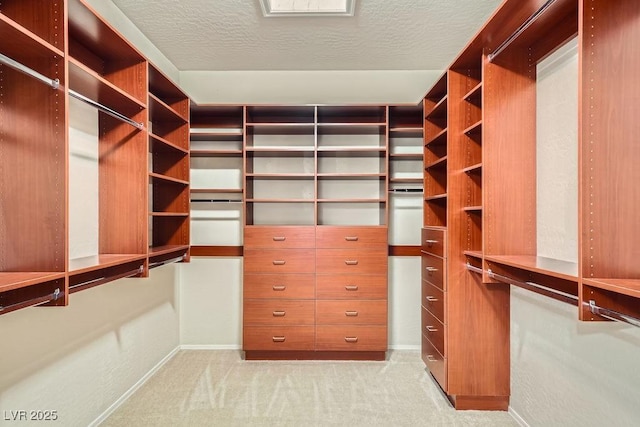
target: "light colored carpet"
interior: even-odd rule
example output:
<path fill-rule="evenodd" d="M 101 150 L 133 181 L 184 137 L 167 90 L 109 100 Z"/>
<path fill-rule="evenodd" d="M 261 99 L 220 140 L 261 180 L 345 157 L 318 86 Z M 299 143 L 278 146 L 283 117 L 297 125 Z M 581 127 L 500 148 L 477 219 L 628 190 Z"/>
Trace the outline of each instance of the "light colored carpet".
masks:
<path fill-rule="evenodd" d="M 418 351 L 390 351 L 385 362 L 281 361 L 243 361 L 239 351 L 181 351 L 102 424 L 103 427 L 130 426 L 361 426 L 518 426 L 506 412 L 454 411 L 425 369 Z"/>

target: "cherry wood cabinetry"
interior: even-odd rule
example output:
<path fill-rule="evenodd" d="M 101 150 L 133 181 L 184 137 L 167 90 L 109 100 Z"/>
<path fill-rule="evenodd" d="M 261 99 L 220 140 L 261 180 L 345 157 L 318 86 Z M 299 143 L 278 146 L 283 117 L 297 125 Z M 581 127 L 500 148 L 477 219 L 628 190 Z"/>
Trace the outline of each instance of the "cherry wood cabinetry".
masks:
<path fill-rule="evenodd" d="M 509 396 L 509 285 L 515 285 L 578 306 L 578 317 L 583 320 L 617 320 L 633 322 L 640 314 L 637 267 L 632 246 L 640 231 L 633 214 L 638 194 L 635 188 L 638 152 L 634 136 L 639 133 L 637 101 L 640 86 L 634 71 L 640 63 L 640 54 L 628 48 L 640 34 L 637 5 L 632 1 L 609 2 L 602 0 L 510 1 L 506 0 L 460 54 L 425 97 L 425 208 L 423 237 L 423 356 L 429 369 L 457 409 L 507 409 Z M 567 172 L 579 175 L 556 184 L 563 189 L 575 178 L 577 197 L 577 250 L 563 258 L 550 258 L 540 253 L 540 174 L 546 171 L 538 154 L 545 141 L 541 110 L 540 73 L 552 55 L 567 55 L 577 35 L 577 94 L 577 172 L 565 171 L 552 176 L 566 180 Z M 555 242 L 568 252 L 573 246 L 569 240 Z"/>
<path fill-rule="evenodd" d="M 146 275 L 149 265 L 161 261 L 178 246 L 181 254 L 188 254 L 188 234 L 173 225 L 188 219 L 188 99 L 135 48 L 104 20 L 84 0 L 24 1 L 7 0 L 0 3 L 0 111 L 0 293 L 0 314 L 38 304 L 67 305 L 69 294 L 120 278 Z M 91 163 L 96 177 L 84 182 L 70 169 L 78 157 Z M 87 206 L 87 214 L 81 219 L 86 230 L 73 223 L 81 206 Z M 71 135 L 85 135 L 71 145 Z M 79 236 L 91 243 L 87 246 L 77 240 Z M 87 143 L 77 153 L 79 143 Z M 21 186 L 30 191 L 18 191 Z"/>

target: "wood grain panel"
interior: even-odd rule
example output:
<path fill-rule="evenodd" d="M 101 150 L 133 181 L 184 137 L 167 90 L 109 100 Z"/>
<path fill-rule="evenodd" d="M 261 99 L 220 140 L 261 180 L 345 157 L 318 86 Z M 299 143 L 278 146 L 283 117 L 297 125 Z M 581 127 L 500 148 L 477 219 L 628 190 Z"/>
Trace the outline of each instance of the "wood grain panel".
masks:
<path fill-rule="evenodd" d="M 343 325 L 347 324 L 352 325 L 387 325 L 387 300 L 320 300 L 316 302 L 316 323 L 319 325 Z"/>
<path fill-rule="evenodd" d="M 267 298 L 286 299 L 315 299 L 315 275 L 311 274 L 244 274 L 243 295 L 245 299 L 263 299 Z"/>
<path fill-rule="evenodd" d="M 245 273 L 315 273 L 315 250 L 311 249 L 250 249 L 245 247 L 244 254 L 244 269 Z"/>
<path fill-rule="evenodd" d="M 385 245 L 382 249 L 370 250 L 327 249 L 317 249 L 316 254 L 317 270 L 318 274 L 361 274 L 386 275 L 388 259 L 387 254 L 387 248 Z"/>
<path fill-rule="evenodd" d="M 294 350 L 313 350 L 315 345 L 315 330 L 314 326 L 245 326 L 243 329 L 243 350 L 249 351 L 252 350 L 287 351 Z"/>
<path fill-rule="evenodd" d="M 361 275 L 339 274 L 330 274 L 328 275 L 318 275 L 316 279 L 316 297 L 319 299 L 387 299 L 388 295 L 388 288 L 387 283 L 388 279 L 386 275 Z"/>
<path fill-rule="evenodd" d="M 320 226 L 319 226 L 316 229 L 316 248 L 350 248 L 359 249 L 386 246 L 388 238 L 388 231 L 387 227 L 379 227 L 374 226 L 368 227 L 363 226 L 359 227 Z"/>
<path fill-rule="evenodd" d="M 446 293 L 441 289 L 423 280 L 422 283 L 422 306 L 430 312 L 442 323 L 446 325 L 445 311 L 446 297 Z"/>
<path fill-rule="evenodd" d="M 267 248 L 271 249 L 280 248 L 315 248 L 315 227 L 295 226 L 250 226 L 244 228 L 244 244 L 246 248 Z"/>
<path fill-rule="evenodd" d="M 316 326 L 316 350 L 323 351 L 386 351 L 387 347 L 387 330 L 386 326 Z"/>
<path fill-rule="evenodd" d="M 244 300 L 244 325 L 313 325 L 315 318 L 315 305 L 313 301 L 305 300 Z"/>
<path fill-rule="evenodd" d="M 433 285 L 438 287 L 443 290 L 447 289 L 445 265 L 446 266 L 445 259 L 422 252 L 421 261 L 422 280 L 430 283 Z"/>
<path fill-rule="evenodd" d="M 421 314 L 422 333 L 437 350 L 441 355 L 447 356 L 445 344 L 445 326 L 432 314 L 422 306 Z"/>

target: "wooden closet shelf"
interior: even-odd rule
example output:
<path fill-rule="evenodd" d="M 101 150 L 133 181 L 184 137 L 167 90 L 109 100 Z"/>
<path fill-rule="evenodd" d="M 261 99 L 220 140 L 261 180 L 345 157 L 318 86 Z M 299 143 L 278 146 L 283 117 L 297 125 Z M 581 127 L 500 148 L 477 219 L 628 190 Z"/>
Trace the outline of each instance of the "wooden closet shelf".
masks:
<path fill-rule="evenodd" d="M 483 86 L 482 82 L 480 82 L 475 86 L 466 94 L 463 97 L 464 100 L 470 102 L 474 103 L 479 101 L 481 100 L 482 86 Z"/>
<path fill-rule="evenodd" d="M 149 109 L 150 121 L 188 123 L 188 119 L 185 119 L 183 116 L 162 100 L 150 92 L 148 95 L 149 97 Z"/>
<path fill-rule="evenodd" d="M 475 164 L 468 167 L 466 167 L 463 169 L 461 170 L 465 173 L 481 173 L 482 169 L 482 162 Z"/>
<path fill-rule="evenodd" d="M 622 279 L 600 278 L 583 278 L 583 284 L 591 287 L 605 290 L 637 298 L 640 298 L 640 279 Z M 589 299 L 586 296 L 585 299 Z"/>
<path fill-rule="evenodd" d="M 0 292 L 4 292 L 16 289 L 22 288 L 65 278 L 65 272 L 0 272 Z"/>
<path fill-rule="evenodd" d="M 395 160 L 421 160 L 423 157 L 423 153 L 390 153 L 389 155 L 390 159 Z"/>
<path fill-rule="evenodd" d="M 553 277 L 570 281 L 578 281 L 578 264 L 576 263 L 549 258 L 530 255 L 485 255 L 484 258 L 486 262 L 493 262 L 504 265 Z"/>
<path fill-rule="evenodd" d="M 213 157 L 217 156 L 224 157 L 241 157 L 243 153 L 243 150 L 193 150 L 193 148 L 190 152 L 190 157 Z"/>
<path fill-rule="evenodd" d="M 447 162 L 447 156 L 444 156 L 433 162 L 425 166 L 425 170 L 431 169 L 442 168 L 446 168 Z"/>
<path fill-rule="evenodd" d="M 444 128 L 428 140 L 425 142 L 425 146 L 434 145 L 443 145 L 447 143 L 447 128 Z"/>
<path fill-rule="evenodd" d="M 439 101 L 431 110 L 431 111 L 426 114 L 425 118 L 427 119 L 442 118 L 446 117 L 447 111 L 447 104 L 448 96 L 444 95 Z"/>
<path fill-rule="evenodd" d="M 239 142 L 243 141 L 243 134 L 242 130 L 236 131 L 227 131 L 224 129 L 197 129 L 191 128 L 190 133 L 190 141 L 230 141 Z"/>
<path fill-rule="evenodd" d="M 148 251 L 149 257 L 153 257 L 157 256 L 164 255 L 176 252 L 186 252 L 191 247 L 188 245 L 163 245 L 161 246 L 149 247 Z"/>
<path fill-rule="evenodd" d="M 393 136 L 410 136 L 421 137 L 423 134 L 423 127 L 391 127 L 393 128 L 389 128 L 389 132 L 393 134 L 399 134 Z"/>
<path fill-rule="evenodd" d="M 441 203 L 446 201 L 447 197 L 447 193 L 443 193 L 445 194 L 439 194 L 425 197 L 425 201 L 428 202 L 437 202 Z"/>
<path fill-rule="evenodd" d="M 32 32 L 18 24 L 14 22 L 0 12 L 0 52 L 14 59 L 24 63 L 23 58 L 52 58 L 54 55 L 64 59 L 64 52 L 55 47 Z"/>
<path fill-rule="evenodd" d="M 174 184 L 185 185 L 189 185 L 189 181 L 171 177 L 164 175 L 156 173 L 151 172 L 149 175 L 150 180 Z"/>
<path fill-rule="evenodd" d="M 483 256 L 483 255 L 482 251 L 465 250 L 463 253 L 464 255 L 472 257 L 477 259 L 482 260 Z"/>
<path fill-rule="evenodd" d="M 463 207 L 463 211 L 470 213 L 482 214 L 483 207 L 480 205 L 478 206 L 469 206 Z"/>
<path fill-rule="evenodd" d="M 188 217 L 189 216 L 189 212 L 149 212 L 149 216 L 151 217 L 155 217 L 180 218 Z"/>
<path fill-rule="evenodd" d="M 100 254 L 100 255 L 84 257 L 69 260 L 69 275 L 72 276 L 111 267 L 117 266 L 137 261 L 143 261 L 147 258 L 147 254 Z"/>
<path fill-rule="evenodd" d="M 481 131 L 482 127 L 482 120 L 479 120 L 479 121 L 475 123 L 463 130 L 463 134 L 468 135 L 479 135 Z"/>
<path fill-rule="evenodd" d="M 149 132 L 150 150 L 152 152 L 161 152 L 174 151 L 179 152 L 185 154 L 189 154 L 189 150 L 185 148 L 179 146 L 159 136 Z"/>

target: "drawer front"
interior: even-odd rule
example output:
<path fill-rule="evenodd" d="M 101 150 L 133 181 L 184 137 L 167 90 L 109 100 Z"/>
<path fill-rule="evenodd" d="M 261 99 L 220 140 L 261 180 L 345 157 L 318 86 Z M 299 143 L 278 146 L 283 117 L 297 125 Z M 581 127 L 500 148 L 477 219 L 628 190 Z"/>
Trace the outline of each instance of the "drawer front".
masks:
<path fill-rule="evenodd" d="M 387 326 L 359 326 L 316 326 L 316 350 L 323 351 L 387 351 Z"/>
<path fill-rule="evenodd" d="M 315 248 L 315 227 L 295 226 L 250 226 L 244 228 L 244 248 Z"/>
<path fill-rule="evenodd" d="M 445 333 L 445 327 L 436 317 L 423 307 L 422 309 L 422 332 L 435 347 L 441 355 L 446 355 L 444 339 Z"/>
<path fill-rule="evenodd" d="M 448 390 L 447 377 L 447 359 L 442 356 L 424 334 L 422 336 L 422 358 L 428 369 L 445 392 Z"/>
<path fill-rule="evenodd" d="M 339 275 L 332 274 L 330 275 L 318 275 L 316 281 L 316 297 L 319 299 L 387 299 L 388 296 L 387 275 Z"/>
<path fill-rule="evenodd" d="M 426 281 L 422 281 L 422 305 L 444 324 L 447 323 L 445 318 L 444 309 L 444 301 L 446 294 L 442 290 L 437 287 L 432 285 Z"/>
<path fill-rule="evenodd" d="M 315 299 L 315 275 L 311 274 L 245 274 L 243 281 L 243 294 L 245 299 Z"/>
<path fill-rule="evenodd" d="M 244 273 L 315 273 L 315 249 L 245 249 L 244 254 Z"/>
<path fill-rule="evenodd" d="M 382 249 L 370 250 L 327 249 L 316 249 L 317 274 L 329 274 L 333 273 L 342 274 L 358 274 L 381 275 L 387 275 L 387 248 Z"/>
<path fill-rule="evenodd" d="M 312 300 L 245 300 L 243 313 L 244 325 L 314 325 L 315 321 L 315 302 Z"/>
<path fill-rule="evenodd" d="M 243 350 L 314 350 L 315 344 L 315 330 L 314 326 L 245 326 L 243 330 Z"/>
<path fill-rule="evenodd" d="M 371 325 L 387 325 L 387 300 L 356 300 L 352 301 L 346 300 L 334 301 L 322 300 L 316 302 L 316 316 L 317 324 L 330 325 L 343 325 L 348 324 Z"/>
<path fill-rule="evenodd" d="M 375 247 L 382 247 L 386 248 L 388 243 L 388 231 L 387 227 L 376 226 L 368 227 L 348 227 L 326 226 L 318 226 L 316 230 L 316 248 L 350 248 L 359 249 Z"/>
<path fill-rule="evenodd" d="M 444 229 L 426 228 L 422 228 L 422 251 L 438 256 L 442 257 L 446 257 L 446 233 Z"/>
<path fill-rule="evenodd" d="M 445 273 L 444 269 L 445 265 L 445 262 L 442 258 L 422 252 L 422 279 L 443 290 L 446 290 Z"/>

